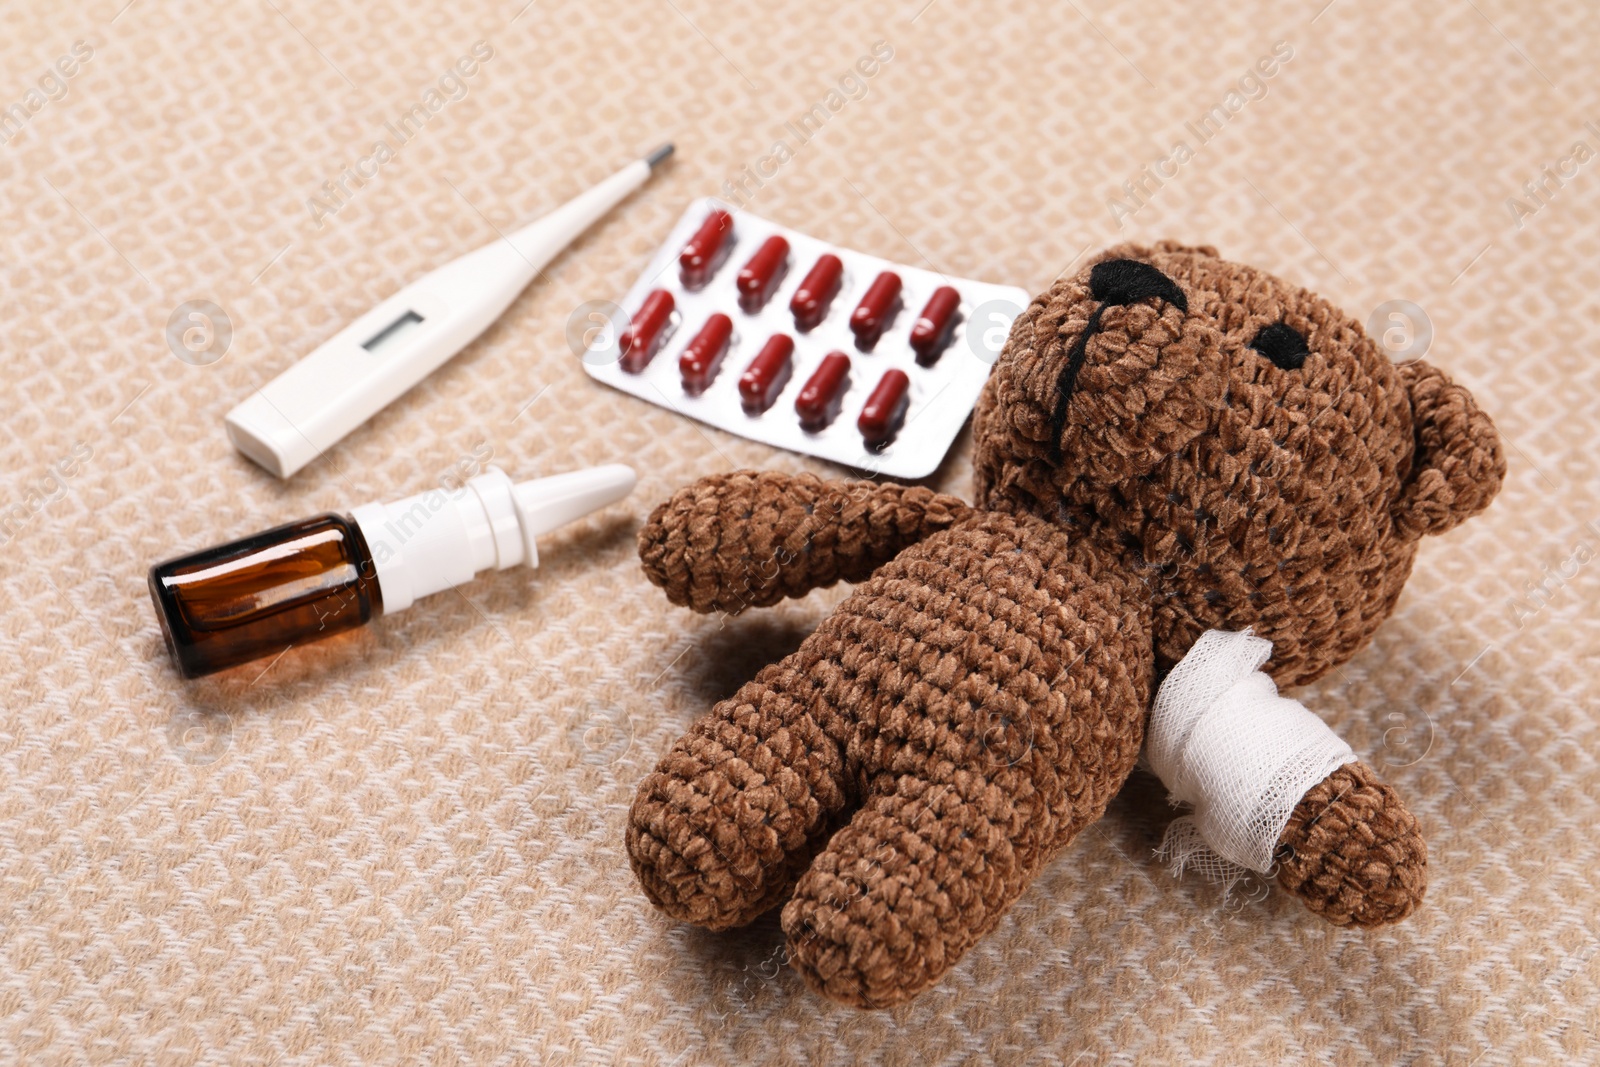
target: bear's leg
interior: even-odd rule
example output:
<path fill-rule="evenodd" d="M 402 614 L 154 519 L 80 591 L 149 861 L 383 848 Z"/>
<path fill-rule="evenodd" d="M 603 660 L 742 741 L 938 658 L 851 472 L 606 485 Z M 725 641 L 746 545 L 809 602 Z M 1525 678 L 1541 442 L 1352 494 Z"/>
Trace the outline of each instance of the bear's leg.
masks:
<path fill-rule="evenodd" d="M 800 880 L 782 915 L 790 960 L 811 987 L 838 1003 L 876 1009 L 902 1003 L 939 980 L 981 936 L 989 932 L 1026 888 L 1048 855 L 1038 841 L 1018 841 L 1043 829 L 1038 818 L 1017 801 L 1011 790 L 1028 791 L 1019 775 L 1007 783 L 970 774 L 936 784 L 906 774 L 893 783 L 891 791 L 875 794 L 833 838 Z"/>
<path fill-rule="evenodd" d="M 626 842 L 631 864 L 649 899 L 673 917 L 717 930 L 747 924 L 782 900 L 826 833 L 843 817 L 850 795 L 840 742 L 823 730 L 833 704 L 811 640 L 798 651 L 765 669 L 680 738 L 641 784 L 629 814 Z"/>
<path fill-rule="evenodd" d="M 815 637 L 836 643 L 835 661 L 860 692 L 846 761 L 861 783 L 862 807 L 802 874 L 782 915 L 791 961 L 810 986 L 836 1001 L 870 1009 L 901 1003 L 938 981 L 974 943 L 995 927 L 1045 863 L 1101 814 L 1134 765 L 1143 735 L 1153 669 L 1149 604 L 1136 582 L 1106 574 L 1091 557 L 1076 555 L 1061 531 L 1035 521 L 990 514 L 933 535 L 878 571 L 822 625 Z"/>

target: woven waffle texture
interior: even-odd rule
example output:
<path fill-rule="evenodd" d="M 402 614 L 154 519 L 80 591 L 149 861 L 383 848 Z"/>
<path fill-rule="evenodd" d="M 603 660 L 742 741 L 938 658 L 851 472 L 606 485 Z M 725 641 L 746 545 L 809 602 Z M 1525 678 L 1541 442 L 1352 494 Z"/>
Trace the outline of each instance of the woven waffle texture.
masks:
<path fill-rule="evenodd" d="M 1600 569 L 1600 363 L 1600 162 L 1561 164 L 1600 121 L 1600 13 L 1592 3 L 1115 5 L 1108 3 L 565 3 L 10 3 L 0 41 L 0 109 L 19 102 L 79 39 L 94 49 L 0 149 L 0 502 L 10 524 L 0 574 L 0 1061 L 39 1064 L 689 1063 L 1584 1062 L 1600 1058 L 1600 806 L 1597 579 Z M 866 1014 L 815 997 L 789 965 L 778 915 L 729 935 L 660 917 L 630 875 L 623 833 L 636 786 L 691 722 L 797 648 L 848 591 L 845 586 L 731 618 L 674 608 L 640 573 L 633 537 L 653 506 L 702 475 L 748 468 L 836 477 L 843 472 L 729 436 L 595 387 L 570 353 L 567 323 L 582 302 L 621 294 L 686 202 L 761 164 L 781 137 L 795 152 L 748 200 L 756 212 L 863 251 L 1042 292 L 1115 242 L 1177 236 L 1312 289 L 1361 320 L 1399 300 L 1426 311 L 1429 360 L 1472 390 L 1504 436 L 1510 473 L 1492 509 L 1442 537 L 1424 539 L 1394 614 L 1346 666 L 1292 691 L 1404 797 L 1428 843 L 1428 898 L 1406 923 L 1369 934 L 1324 923 L 1285 892 L 1250 896 L 1168 876 L 1153 857 L 1171 813 L 1154 779 L 1138 774 L 945 979 L 906 1007 Z M 418 492 L 491 459 L 520 478 L 615 460 L 636 464 L 642 481 L 629 503 L 547 541 L 540 570 L 499 573 L 341 640 L 188 686 L 167 665 L 143 582 L 152 561 L 305 515 Z M 286 485 L 234 454 L 220 428 L 227 408 L 408 280 L 555 204 L 666 138 L 679 144 L 670 168 L 555 263 L 480 341 Z M 448 105 L 319 227 L 307 207 L 480 38 L 495 50 Z M 214 301 L 232 320 L 228 353 L 205 367 L 176 359 L 162 333 L 176 307 Z M 803 145 L 785 126 L 821 102 L 879 39 L 895 52 Z M 1295 53 L 1203 143 L 1187 131 L 1282 39 Z M 969 435 L 929 485 L 971 501 Z M 1180 139 L 1194 152 L 1160 184 L 1141 175 Z"/>

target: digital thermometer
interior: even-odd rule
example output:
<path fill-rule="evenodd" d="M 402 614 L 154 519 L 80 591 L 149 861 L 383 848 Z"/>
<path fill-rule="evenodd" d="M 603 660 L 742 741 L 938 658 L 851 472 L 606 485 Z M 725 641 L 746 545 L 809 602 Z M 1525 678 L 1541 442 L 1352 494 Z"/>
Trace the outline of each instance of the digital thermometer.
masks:
<path fill-rule="evenodd" d="M 609 210 L 646 181 L 651 172 L 673 152 L 670 143 L 626 167 L 543 218 L 435 270 L 403 288 L 359 318 L 230 411 L 224 419 L 228 438 L 240 452 L 282 479 L 291 476 L 453 356 L 490 326 L 549 261 Z"/>

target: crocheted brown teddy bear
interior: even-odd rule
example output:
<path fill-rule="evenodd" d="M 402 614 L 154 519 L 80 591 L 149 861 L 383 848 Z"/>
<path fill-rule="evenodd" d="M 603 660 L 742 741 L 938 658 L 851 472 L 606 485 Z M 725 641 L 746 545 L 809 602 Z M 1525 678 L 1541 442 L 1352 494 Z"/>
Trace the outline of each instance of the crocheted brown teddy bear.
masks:
<path fill-rule="evenodd" d="M 781 902 L 790 959 L 813 988 L 843 1003 L 873 1008 L 900 1003 L 934 983 L 1003 916 L 1044 864 L 1101 814 L 1136 765 L 1157 683 L 1207 630 L 1247 630 L 1273 642 L 1269 673 L 1279 685 L 1305 684 L 1352 657 L 1393 609 L 1423 534 L 1443 532 L 1490 504 L 1505 471 L 1496 431 L 1467 391 L 1422 360 L 1394 365 L 1353 319 L 1314 294 L 1201 248 L 1118 246 L 1037 298 L 1017 320 L 975 411 L 975 504 L 917 487 L 752 471 L 706 477 L 657 507 L 638 537 L 645 572 L 675 602 L 702 612 L 740 612 L 843 580 L 860 584 L 802 645 L 699 719 L 641 784 L 627 823 L 626 848 L 646 895 L 671 916 L 717 930 L 744 925 Z M 1426 853 L 1416 820 L 1368 765 L 1342 765 L 1300 799 L 1277 843 L 1277 882 L 1336 925 L 1375 926 L 1408 916 L 1424 893 Z"/>

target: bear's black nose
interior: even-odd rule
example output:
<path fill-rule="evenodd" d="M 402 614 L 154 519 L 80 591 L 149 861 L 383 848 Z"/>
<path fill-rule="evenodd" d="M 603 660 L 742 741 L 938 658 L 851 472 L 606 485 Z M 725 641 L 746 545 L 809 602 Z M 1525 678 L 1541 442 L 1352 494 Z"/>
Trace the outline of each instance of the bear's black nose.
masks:
<path fill-rule="evenodd" d="M 1091 269 L 1089 290 L 1094 299 L 1105 305 L 1125 305 L 1153 297 L 1164 299 L 1182 311 L 1187 312 L 1187 299 L 1175 281 L 1149 264 L 1129 259 L 1121 259 L 1098 263 Z"/>
<path fill-rule="evenodd" d="M 1099 331 L 1102 313 L 1106 307 L 1128 305 L 1145 299 L 1160 298 L 1187 313 L 1187 298 L 1174 280 L 1149 264 L 1129 259 L 1103 261 L 1091 268 L 1089 283 L 1090 294 L 1098 303 L 1071 349 L 1058 379 L 1056 402 L 1052 416 L 1051 458 L 1054 463 L 1061 460 L 1061 439 L 1077 378 L 1085 360 L 1088 341 Z"/>

